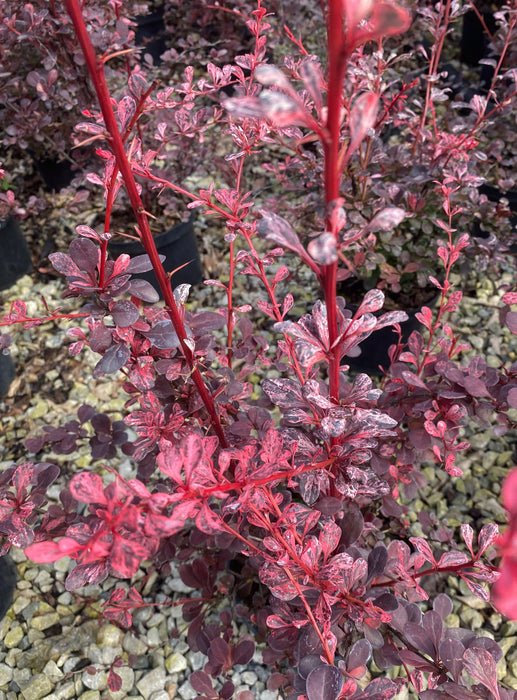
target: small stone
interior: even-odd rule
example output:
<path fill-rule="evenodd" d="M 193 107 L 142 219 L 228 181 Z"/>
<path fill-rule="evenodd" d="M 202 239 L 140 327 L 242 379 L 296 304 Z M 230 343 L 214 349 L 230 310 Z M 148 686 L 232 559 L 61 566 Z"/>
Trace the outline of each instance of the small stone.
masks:
<path fill-rule="evenodd" d="M 100 700 L 100 692 L 96 690 L 89 690 L 84 692 L 79 696 L 79 700 Z"/>
<path fill-rule="evenodd" d="M 120 646 L 121 642 L 122 642 L 123 634 L 119 628 L 112 624 L 108 624 L 102 626 L 99 631 L 97 637 L 97 643 L 101 649 L 105 646 Z"/>
<path fill-rule="evenodd" d="M 242 682 L 249 686 L 253 686 L 257 681 L 258 679 L 257 674 L 251 671 L 247 671 L 242 673 L 241 678 Z"/>
<path fill-rule="evenodd" d="M 147 642 L 149 646 L 154 647 L 158 647 L 163 644 L 163 640 L 160 635 L 159 628 L 153 627 L 148 630 L 146 637 Z"/>
<path fill-rule="evenodd" d="M 279 696 L 279 695 L 276 691 L 265 690 L 261 692 L 260 696 L 260 700 L 278 700 Z"/>
<path fill-rule="evenodd" d="M 53 690 L 53 685 L 49 678 L 42 674 L 39 674 L 34 677 L 30 683 L 21 690 L 21 694 L 25 700 L 38 700 L 49 694 Z"/>
<path fill-rule="evenodd" d="M 44 675 L 48 677 L 53 683 L 56 683 L 63 678 L 63 673 L 61 670 L 53 660 L 49 660 L 44 667 L 43 670 Z"/>
<path fill-rule="evenodd" d="M 75 696 L 75 685 L 73 680 L 66 683 L 60 685 L 56 690 L 55 694 L 59 700 L 69 700 Z"/>
<path fill-rule="evenodd" d="M 128 632 L 124 637 L 123 642 L 123 649 L 129 653 L 139 656 L 144 654 L 147 652 L 147 648 L 146 644 L 132 634 Z"/>
<path fill-rule="evenodd" d="M 0 663 L 0 687 L 4 687 L 12 680 L 13 674 L 13 670 L 9 666 L 4 663 Z"/>
<path fill-rule="evenodd" d="M 198 694 L 193 688 L 189 681 L 185 681 L 178 689 L 177 691 L 183 700 L 192 700 L 197 697 Z"/>
<path fill-rule="evenodd" d="M 147 673 L 137 682 L 136 686 L 138 690 L 145 699 L 146 700 L 151 696 L 151 694 L 159 690 L 163 690 L 165 686 L 166 676 L 164 668 L 156 668 Z"/>
<path fill-rule="evenodd" d="M 4 641 L 4 645 L 8 648 L 14 648 L 18 646 L 24 635 L 22 627 L 18 626 L 9 631 L 5 636 Z"/>
<path fill-rule="evenodd" d="M 13 604 L 12 609 L 15 614 L 16 615 L 20 614 L 25 607 L 31 602 L 29 598 L 22 595 L 19 595 Z"/>
<path fill-rule="evenodd" d="M 461 621 L 465 624 L 465 626 L 472 630 L 476 630 L 482 628 L 484 624 L 484 620 L 483 615 L 476 610 L 468 608 L 460 612 L 460 617 Z"/>
<path fill-rule="evenodd" d="M 84 686 L 92 690 L 99 690 L 107 688 L 107 673 L 104 671 L 98 671 L 95 673 L 90 674 L 86 669 L 82 674 L 82 678 L 81 679 Z"/>
<path fill-rule="evenodd" d="M 207 658 L 202 652 L 190 652 L 188 655 L 188 661 L 193 671 L 198 670 L 202 668 L 206 662 Z"/>
<path fill-rule="evenodd" d="M 30 624 L 34 629 L 42 631 L 47 629 L 58 623 L 60 619 L 58 612 L 53 612 L 48 614 L 33 617 Z"/>
<path fill-rule="evenodd" d="M 152 693 L 149 697 L 149 700 L 170 700 L 170 698 L 168 692 L 164 690 L 160 690 L 162 691 L 157 691 Z"/>
<path fill-rule="evenodd" d="M 165 661 L 165 667 L 169 673 L 178 673 L 187 669 L 187 659 L 180 653 L 177 652 L 170 655 Z"/>

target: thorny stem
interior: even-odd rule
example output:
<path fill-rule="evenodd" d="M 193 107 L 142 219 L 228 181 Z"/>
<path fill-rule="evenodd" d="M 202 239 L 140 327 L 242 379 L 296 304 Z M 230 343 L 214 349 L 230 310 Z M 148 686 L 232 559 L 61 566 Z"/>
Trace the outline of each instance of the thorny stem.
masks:
<path fill-rule="evenodd" d="M 119 169 L 123 178 L 139 228 L 143 246 L 150 259 L 166 304 L 169 315 L 180 343 L 183 354 L 190 368 L 192 377 L 200 396 L 209 414 L 211 423 L 222 447 L 228 446 L 217 410 L 212 396 L 205 384 L 195 360 L 193 351 L 187 343 L 187 334 L 167 276 L 162 265 L 150 230 L 147 216 L 144 209 L 118 127 L 111 103 L 102 62 L 96 55 L 89 37 L 78 0 L 65 0 L 65 5 L 75 30 L 77 38 L 81 46 L 98 99 L 108 134 L 108 138 Z"/>
<path fill-rule="evenodd" d="M 323 142 L 325 201 L 327 207 L 339 197 L 341 176 L 339 165 L 339 156 L 341 113 L 343 101 L 343 82 L 347 63 L 346 47 L 343 26 L 343 3 L 339 0 L 330 0 L 328 9 L 327 26 L 328 67 L 327 136 Z M 339 382 L 340 348 L 336 341 L 338 337 L 338 328 L 336 303 L 337 261 L 322 268 L 322 284 L 326 306 L 330 353 L 329 360 L 329 387 L 331 400 L 339 402 Z M 332 223 L 327 219 L 326 228 L 334 234 L 337 240 L 338 232 L 332 230 Z"/>

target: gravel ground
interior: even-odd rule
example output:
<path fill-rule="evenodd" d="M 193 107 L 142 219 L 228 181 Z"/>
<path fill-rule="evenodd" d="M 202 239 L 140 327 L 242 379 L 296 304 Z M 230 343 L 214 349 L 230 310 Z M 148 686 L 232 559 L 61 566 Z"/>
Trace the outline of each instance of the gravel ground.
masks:
<path fill-rule="evenodd" d="M 71 563 L 65 559 L 52 566 L 35 565 L 25 559 L 21 551 L 12 552 L 19 576 L 13 604 L 0 625 L 0 700 L 76 699 L 85 700 L 132 697 L 153 700 L 188 699 L 198 696 L 187 679 L 192 671 L 203 668 L 205 656 L 189 651 L 180 608 L 168 605 L 147 607 L 135 614 L 135 629 L 126 633 L 100 617 L 99 605 L 121 581 L 108 580 L 102 585 L 81 590 L 82 598 L 65 591 L 63 583 Z M 18 367 L 17 376 L 7 396 L 0 400 L 0 470 L 24 456 L 23 439 L 45 424 L 75 417 L 76 408 L 84 402 L 112 411 L 116 416 L 125 401 L 116 383 L 107 378 L 89 380 L 83 364 L 97 362 L 93 354 L 82 356 L 80 363 L 62 348 L 67 324 L 17 332 L 13 355 Z M 454 480 L 430 467 L 425 473 L 429 482 L 414 505 L 412 529 L 414 535 L 423 534 L 416 513 L 425 508 L 450 528 L 469 521 L 476 530 L 490 520 L 504 525 L 506 515 L 499 502 L 501 481 L 515 462 L 515 433 L 494 439 L 489 430 L 465 430 L 473 447 L 462 456 L 463 478 Z M 500 328 L 497 311 L 500 294 L 485 274 L 471 285 L 457 322 L 476 350 L 485 353 L 490 364 L 513 361 L 517 358 L 517 339 Z M 517 623 L 506 622 L 490 606 L 473 597 L 463 582 L 451 576 L 446 582 L 446 592 L 454 599 L 454 610 L 449 620 L 501 640 L 505 655 L 499 666 L 500 677 L 507 686 L 517 689 Z M 247 668 L 235 667 L 232 679 L 238 690 L 250 690 L 258 700 L 276 700 L 279 695 L 266 687 L 269 669 L 262 665 L 259 650 Z M 19 297 L 33 300 L 43 293 L 51 308 L 56 305 L 63 287 L 59 281 L 40 281 L 35 272 L 1 295 L 0 302 Z M 154 602 L 184 597 L 190 593 L 173 568 L 169 577 L 160 583 L 151 577 L 145 584 L 144 595 Z M 107 691 L 107 671 L 116 657 L 121 657 L 124 663 L 117 671 L 122 679 L 122 691 L 112 694 Z M 56 460 L 70 469 L 87 467 L 90 460 L 86 451 Z M 213 290 L 195 292 L 210 303 Z M 499 282 L 510 280 L 514 269 L 509 267 Z M 30 301 L 30 311 L 38 314 L 37 303 Z M 305 296 L 310 280 L 301 281 Z M 59 487 L 53 486 L 50 493 L 56 495 Z M 400 700 L 409 695 L 401 692 Z"/>

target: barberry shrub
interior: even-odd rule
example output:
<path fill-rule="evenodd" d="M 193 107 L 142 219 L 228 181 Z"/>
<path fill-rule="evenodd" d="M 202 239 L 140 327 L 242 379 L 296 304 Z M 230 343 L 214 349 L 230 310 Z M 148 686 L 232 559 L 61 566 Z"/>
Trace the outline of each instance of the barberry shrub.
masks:
<path fill-rule="evenodd" d="M 487 602 L 498 572 L 492 561 L 499 530 L 489 523 L 476 534 L 468 523 L 462 524 L 457 542 L 449 532 L 440 551 L 424 537 L 410 537 L 406 515 L 423 481 L 420 465 L 433 463 L 452 479 L 462 477 L 457 455 L 467 447 L 458 430 L 468 419 L 484 424 L 497 415 L 499 435 L 513 425 L 508 410 L 517 407 L 517 367 L 495 370 L 481 357 L 460 361 L 467 347 L 446 319 L 461 302 L 461 292 L 452 288 L 451 271 L 468 245 L 468 236 L 454 228 L 461 211 L 458 198 L 477 181 L 456 179 L 457 164 L 448 159 L 433 194 L 441 202 L 435 213 L 437 271 L 430 279 L 439 297 L 435 308 L 423 307 L 419 315 L 424 330 L 390 347 L 391 363 L 379 385 L 364 373 L 351 374 L 346 359 L 357 355 L 365 338 L 390 325 L 399 333 L 405 310 L 383 312 L 384 293 L 372 288 L 353 311 L 336 291 L 343 267 L 353 270 L 354 244 L 373 233 L 395 229 L 406 215 L 397 190 L 385 186 L 368 222 L 354 216 L 347 184 L 352 177 L 356 192 L 367 186 L 369 153 L 379 145 L 386 116 L 399 104 L 400 87 L 382 84 L 382 56 L 411 25 L 410 12 L 391 2 L 331 0 L 322 8 L 320 33 L 326 33 L 326 55 L 311 55 L 289 27 L 285 31 L 296 51 L 281 68 L 267 62 L 270 19 L 260 0 L 246 22 L 253 48 L 222 68 L 209 64 L 202 79 L 187 67 L 183 84 L 156 93 L 139 65 L 130 74 L 124 95 L 110 96 L 104 76 L 104 61 L 94 53 L 78 0 L 65 0 L 101 109 L 87 114 L 105 171 L 90 177 L 104 188 L 107 210 L 104 232 L 80 225 L 67 253 L 53 253 L 50 261 L 67 280 L 67 296 L 81 299 L 84 325 L 71 329 L 73 355 L 87 346 L 100 356 L 92 375 L 119 374 L 131 408 L 123 422 L 137 437 L 128 441 L 124 426 L 86 406 L 62 429 L 53 427 L 27 444 L 36 454 L 48 441 L 62 455 L 89 439 L 94 458 L 105 460 L 100 468 L 77 473 L 41 518 L 47 486 L 58 478 L 58 468 L 48 463 L 14 465 L 0 477 L 0 526 L 4 552 L 17 545 L 35 562 L 49 563 L 68 555 L 77 562 L 65 582 L 68 591 L 112 577 L 132 579 L 141 566 L 163 568 L 174 558 L 183 581 L 201 594 L 182 602 L 190 649 L 206 653 L 208 662 L 190 681 L 200 698 L 231 698 L 235 689 L 227 674 L 233 665 L 250 661 L 257 641 L 265 641 L 264 661 L 274 668 L 269 685 L 287 697 L 316 700 L 392 698 L 406 685 L 425 700 L 443 698 L 515 700 L 517 693 L 499 685 L 496 668 L 503 652 L 491 638 L 447 625 L 453 602 L 433 584 L 447 572 L 461 578 L 472 593 Z M 180 195 L 191 207 L 224 224 L 229 263 L 226 278 L 206 281 L 221 290 L 227 306 L 212 310 L 197 307 L 187 284 L 172 290 L 155 247 L 140 194 L 143 184 Z M 213 135 L 227 145 L 228 179 L 195 192 L 163 176 L 157 149 L 144 149 L 138 133 L 152 110 L 181 107 L 182 119 L 196 113 L 193 104 L 230 85 Z M 132 206 L 146 256 L 109 258 L 110 214 L 122 183 Z M 297 179 L 288 218 L 282 206 L 289 193 L 258 208 L 246 183 L 256 153 L 262 153 L 282 182 L 292 166 Z M 127 628 L 133 610 L 150 604 L 133 585 L 126 591 L 118 587 L 104 606 L 104 616 Z M 298 265 L 307 266 L 323 294 L 299 319 L 293 315 L 296 285 L 288 286 Z M 16 301 L 2 323 L 33 326 L 68 315 L 60 311 L 29 319 L 24 302 Z M 237 275 L 254 279 L 264 292 L 255 307 L 236 297 Z M 508 600 L 515 583 L 511 566 L 496 587 L 503 611 L 515 612 Z M 136 477 L 127 479 L 116 470 L 120 452 L 132 456 Z M 165 303 L 150 284 L 132 276 L 153 267 Z M 254 633 L 234 640 L 234 620 L 244 619 Z M 434 94 L 429 91 L 418 140 L 424 139 Z M 502 547 L 507 560 L 514 556 L 513 521 Z M 513 480 L 505 486 L 505 504 L 514 513 Z M 191 141 L 206 138 L 202 123 L 194 120 Z M 110 671 L 110 687 L 119 689 L 118 659 Z M 505 322 L 515 332 L 514 315 L 508 305 Z M 322 200 L 317 203 L 310 185 L 314 176 Z M 265 318 L 272 322 L 267 336 L 261 331 Z M 210 676 L 223 680 L 216 691 Z M 511 290 L 505 301 L 516 303 Z"/>

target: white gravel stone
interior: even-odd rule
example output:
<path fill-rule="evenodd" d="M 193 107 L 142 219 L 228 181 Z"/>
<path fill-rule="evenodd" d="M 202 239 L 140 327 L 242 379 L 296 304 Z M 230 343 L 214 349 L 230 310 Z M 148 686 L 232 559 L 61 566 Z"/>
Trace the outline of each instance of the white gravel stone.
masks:
<path fill-rule="evenodd" d="M 90 674 L 87 670 L 82 673 L 82 681 L 84 686 L 89 689 L 94 690 L 99 690 L 107 688 L 107 673 L 104 671 L 98 671 L 94 674 Z"/>
<path fill-rule="evenodd" d="M 241 678 L 242 682 L 251 687 L 252 686 L 257 682 L 258 678 L 256 673 L 252 671 L 246 671 L 241 674 Z"/>
<path fill-rule="evenodd" d="M 166 678 L 166 674 L 164 668 L 156 668 L 147 673 L 137 682 L 136 686 L 138 690 L 145 699 L 146 700 L 155 692 L 164 689 Z"/>
<path fill-rule="evenodd" d="M 192 700 L 197 697 L 198 693 L 193 689 L 189 681 L 185 681 L 178 689 L 178 692 L 183 700 Z"/>
<path fill-rule="evenodd" d="M 280 694 L 274 691 L 266 690 L 265 690 L 261 692 L 260 696 L 260 700 L 279 700 L 280 696 Z"/>
<path fill-rule="evenodd" d="M 188 665 L 187 660 L 181 653 L 175 652 L 168 657 L 165 661 L 165 667 L 169 673 L 178 673 L 183 671 L 187 669 Z"/>
<path fill-rule="evenodd" d="M 43 673 L 54 683 L 56 683 L 63 678 L 63 673 L 61 670 L 53 660 L 49 660 L 46 664 L 43 669 Z"/>
<path fill-rule="evenodd" d="M 4 663 L 0 663 L 0 687 L 6 686 L 12 679 L 13 675 L 13 669 Z"/>
<path fill-rule="evenodd" d="M 201 669 L 207 661 L 207 657 L 201 652 L 190 652 L 187 656 L 190 665 L 193 671 Z"/>

